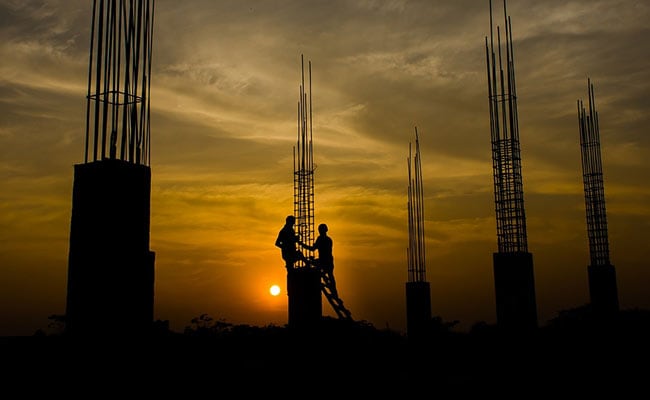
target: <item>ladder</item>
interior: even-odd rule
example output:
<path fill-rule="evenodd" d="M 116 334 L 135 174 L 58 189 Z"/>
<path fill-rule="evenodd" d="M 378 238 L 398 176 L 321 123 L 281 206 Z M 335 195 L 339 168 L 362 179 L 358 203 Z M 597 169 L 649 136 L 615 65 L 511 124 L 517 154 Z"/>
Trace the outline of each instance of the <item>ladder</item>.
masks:
<path fill-rule="evenodd" d="M 321 290 L 337 315 L 339 319 L 352 320 L 351 312 L 344 306 L 342 299 L 339 298 L 337 292 L 333 286 L 333 283 L 329 277 L 325 272 L 321 270 Z"/>

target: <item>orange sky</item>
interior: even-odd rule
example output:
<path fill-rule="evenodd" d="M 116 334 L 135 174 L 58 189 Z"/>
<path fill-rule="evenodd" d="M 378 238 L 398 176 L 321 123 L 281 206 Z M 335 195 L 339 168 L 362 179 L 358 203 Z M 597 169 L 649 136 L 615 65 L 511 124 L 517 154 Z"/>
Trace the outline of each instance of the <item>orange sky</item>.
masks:
<path fill-rule="evenodd" d="M 484 41 L 489 32 L 488 1 L 448 1 L 187 1 L 157 0 L 156 5 L 152 83 L 152 155 L 151 248 L 156 254 L 155 318 L 169 320 L 173 329 L 181 330 L 202 312 L 229 322 L 259 325 L 287 323 L 285 272 L 274 238 L 293 208 L 292 147 L 296 139 L 296 108 L 300 76 L 300 54 L 312 61 L 316 223 L 326 222 L 334 243 L 335 271 L 340 295 L 355 319 L 399 330 L 405 330 L 408 147 L 418 126 L 424 179 L 427 278 L 431 286 L 433 315 L 460 322 L 459 329 L 469 329 L 476 321 L 496 322 L 491 257 L 496 248 Z M 593 81 L 599 117 L 612 264 L 616 267 L 621 308 L 650 308 L 647 234 L 650 230 L 650 141 L 649 137 L 650 47 L 648 43 L 650 4 L 640 1 L 518 1 L 508 2 L 513 31 L 529 252 L 533 254 L 539 320 L 542 325 L 559 311 L 588 303 L 587 268 L 588 258 L 576 101 L 587 97 L 587 76 Z M 32 1 L 0 0 L 0 299 L 0 335 L 27 335 L 47 326 L 49 314 L 64 314 L 73 166 L 83 161 L 86 89 L 91 1 Z M 267 292 L 272 283 L 280 284 L 284 292 L 274 298 Z M 501 2 L 495 2 L 496 23 L 502 22 Z M 323 314 L 335 315 L 324 298 Z"/>

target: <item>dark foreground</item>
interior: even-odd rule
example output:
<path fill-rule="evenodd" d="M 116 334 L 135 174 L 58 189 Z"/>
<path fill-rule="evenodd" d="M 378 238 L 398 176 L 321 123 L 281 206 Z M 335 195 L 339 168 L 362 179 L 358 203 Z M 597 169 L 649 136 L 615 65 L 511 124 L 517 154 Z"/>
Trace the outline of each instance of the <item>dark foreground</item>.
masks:
<path fill-rule="evenodd" d="M 284 327 L 225 326 L 221 329 L 188 331 L 183 333 L 163 332 L 141 338 L 108 336 L 82 339 L 65 336 L 2 338 L 3 380 L 8 391 L 14 385 L 22 398 L 38 396 L 100 398 L 108 397 L 131 398 L 171 397 L 190 398 L 208 396 L 212 398 L 321 398 L 358 396 L 380 398 L 430 398 L 444 394 L 465 397 L 480 395 L 502 395 L 510 397 L 526 398 L 552 394 L 637 396 L 646 393 L 650 379 L 650 313 L 633 309 L 607 324 L 568 318 L 526 334 L 505 334 L 490 326 L 478 327 L 470 333 L 455 333 L 450 330 L 434 331 L 424 339 L 417 341 L 388 330 L 379 330 L 365 323 L 327 320 L 314 329 L 297 330 Z"/>

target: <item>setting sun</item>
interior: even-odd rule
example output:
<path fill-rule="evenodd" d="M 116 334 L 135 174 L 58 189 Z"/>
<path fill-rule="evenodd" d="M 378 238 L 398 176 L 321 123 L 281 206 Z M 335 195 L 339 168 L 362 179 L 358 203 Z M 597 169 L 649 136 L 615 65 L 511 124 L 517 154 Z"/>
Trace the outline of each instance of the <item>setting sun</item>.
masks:
<path fill-rule="evenodd" d="M 280 287 L 277 285 L 272 285 L 269 290 L 270 294 L 273 296 L 278 296 L 280 293 Z"/>

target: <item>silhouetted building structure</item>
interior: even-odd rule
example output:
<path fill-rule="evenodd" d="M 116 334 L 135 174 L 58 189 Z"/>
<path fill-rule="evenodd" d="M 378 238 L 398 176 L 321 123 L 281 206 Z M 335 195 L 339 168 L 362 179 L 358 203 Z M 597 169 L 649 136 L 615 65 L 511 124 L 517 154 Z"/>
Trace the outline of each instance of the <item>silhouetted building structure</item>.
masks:
<path fill-rule="evenodd" d="M 581 158 L 582 164 L 587 230 L 589 243 L 590 261 L 588 268 L 588 277 L 590 297 L 592 310 L 599 314 L 605 314 L 617 312 L 619 307 L 615 267 L 610 263 L 608 233 L 600 143 L 598 116 L 596 109 L 593 85 L 588 78 L 588 111 L 582 101 L 578 99 L 578 119 L 580 131 Z"/>
<path fill-rule="evenodd" d="M 308 63 L 308 83 L 310 89 L 306 90 L 304 58 L 301 54 L 301 82 L 299 91 L 298 112 L 298 132 L 297 143 L 293 150 L 294 173 L 294 193 L 293 200 L 294 204 L 295 230 L 301 241 L 309 247 L 313 247 L 315 238 L 314 193 L 313 125 L 312 120 L 311 75 L 311 62 Z M 330 281 L 326 274 L 309 261 L 314 259 L 314 251 L 309 249 L 301 248 L 307 262 L 300 259 L 294 264 L 294 268 L 287 269 L 288 316 L 290 327 L 309 327 L 322 320 L 322 292 L 339 317 L 345 319 L 351 319 L 351 313 L 344 306 L 335 289 L 330 286 Z"/>
<path fill-rule="evenodd" d="M 407 250 L 408 272 L 408 280 L 406 284 L 406 301 L 407 335 L 410 339 L 419 339 L 425 337 L 431 322 L 432 315 L 431 310 L 431 302 L 430 285 L 426 278 L 426 260 L 424 222 L 424 200 L 419 139 L 417 129 L 415 127 L 415 155 L 412 154 L 411 142 L 409 145 L 408 168 L 408 227 L 409 244 Z"/>
<path fill-rule="evenodd" d="M 124 334 L 141 334 L 150 331 L 153 321 L 154 295 L 154 268 L 155 254 L 149 249 L 151 176 L 150 161 L 150 85 L 154 8 L 153 1 L 147 0 L 94 0 L 93 5 L 88 81 L 85 152 L 84 163 L 75 165 L 73 190 L 66 306 L 66 333 L 74 335 Z"/>
<path fill-rule="evenodd" d="M 301 54 L 301 80 L 298 105 L 298 136 L 293 156 L 294 162 L 294 204 L 295 230 L 301 241 L 311 246 L 315 239 L 314 226 L 314 166 L 313 159 L 311 91 L 311 61 L 308 65 L 308 74 L 309 94 L 305 86 L 305 72 L 303 56 Z M 303 260 L 298 260 L 295 264 L 293 269 L 288 269 L 287 276 L 288 311 L 289 326 L 293 327 L 314 325 L 322 318 L 322 303 L 319 271 Z M 303 250 L 307 252 L 306 257 L 313 258 L 313 251 Z"/>
<path fill-rule="evenodd" d="M 495 51 L 492 5 L 490 0 L 490 38 L 485 37 L 489 108 L 492 151 L 494 190 L 498 251 L 493 256 L 496 304 L 497 325 L 505 330 L 514 331 L 530 330 L 537 327 L 537 312 L 532 254 L 528 252 L 519 135 L 511 20 L 507 13 L 505 0 L 503 4 L 505 29 L 504 33 L 505 45 L 501 47 L 501 29 L 496 26 L 497 42 Z"/>

